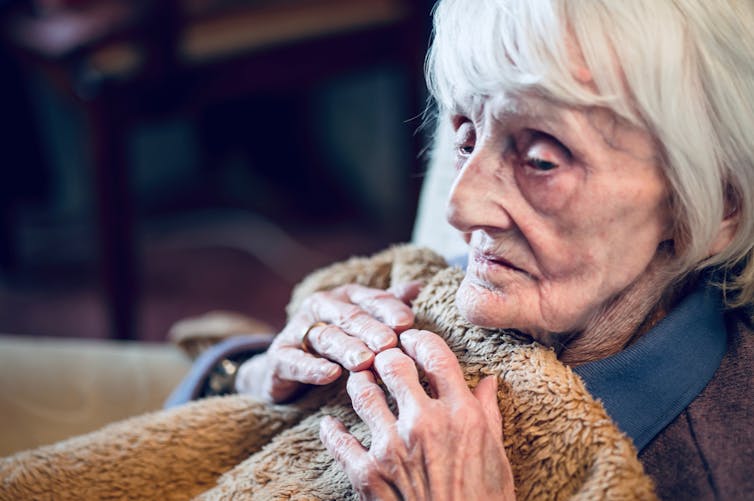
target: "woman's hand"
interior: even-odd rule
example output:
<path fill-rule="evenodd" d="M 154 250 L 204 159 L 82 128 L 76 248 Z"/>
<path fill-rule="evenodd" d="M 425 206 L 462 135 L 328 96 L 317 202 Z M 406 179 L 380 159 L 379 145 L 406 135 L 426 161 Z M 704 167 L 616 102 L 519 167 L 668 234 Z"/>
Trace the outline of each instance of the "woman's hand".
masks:
<path fill-rule="evenodd" d="M 337 420 L 330 417 L 323 419 L 320 429 L 321 440 L 342 467 L 362 499 L 397 500 L 468 500 L 515 499 L 512 472 L 502 444 L 502 421 L 497 401 L 497 383 L 495 377 L 487 377 L 480 382 L 473 393 L 467 388 L 458 362 L 443 340 L 433 333 L 411 329 L 400 336 L 405 354 L 398 349 L 389 349 L 376 355 L 374 369 L 396 400 L 398 407 L 398 418 L 390 411 L 384 394 L 370 371 L 350 373 L 347 389 L 356 412 L 369 427 L 373 439 L 369 451 Z M 416 364 L 425 371 L 436 398 L 428 396 L 419 382 Z"/>
<path fill-rule="evenodd" d="M 325 385 L 337 380 L 344 368 L 350 371 L 359 371 L 371 367 L 375 354 L 397 345 L 397 334 L 411 327 L 415 319 L 408 303 L 415 298 L 421 287 L 421 282 L 411 282 L 385 291 L 354 284 L 345 285 L 329 291 L 318 292 L 307 298 L 283 330 L 275 339 L 267 352 L 252 358 L 240 366 L 236 379 L 236 391 L 251 394 L 269 402 L 282 402 L 292 397 L 303 384 Z"/>

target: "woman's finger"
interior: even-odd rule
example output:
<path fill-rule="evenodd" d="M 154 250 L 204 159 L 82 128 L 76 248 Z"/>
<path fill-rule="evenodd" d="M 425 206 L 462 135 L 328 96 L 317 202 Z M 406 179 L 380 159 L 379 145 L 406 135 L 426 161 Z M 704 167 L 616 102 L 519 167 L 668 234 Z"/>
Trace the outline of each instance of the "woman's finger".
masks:
<path fill-rule="evenodd" d="M 382 380 L 390 393 L 395 399 L 400 413 L 413 407 L 429 398 L 419 382 L 418 373 L 414 361 L 406 355 L 399 349 L 390 349 L 378 354 L 375 358 L 374 367 L 378 375 Z"/>
<path fill-rule="evenodd" d="M 369 453 L 359 441 L 351 435 L 340 421 L 330 416 L 325 416 L 320 423 L 320 439 L 330 453 L 345 472 L 356 491 L 365 499 L 377 499 L 391 501 L 400 499 L 394 490 L 381 476 Z"/>
<path fill-rule="evenodd" d="M 502 433 L 502 417 L 497 398 L 498 381 L 496 376 L 491 375 L 484 378 L 479 382 L 473 392 L 474 397 L 480 402 L 487 422 L 491 430 L 495 433 Z"/>
<path fill-rule="evenodd" d="M 397 335 L 393 329 L 375 318 L 360 306 L 349 302 L 348 298 L 338 299 L 336 295 L 322 294 L 316 294 L 311 296 L 306 305 L 310 312 L 311 317 L 324 322 L 335 325 L 348 334 L 360 339 L 375 353 L 397 345 Z"/>
<path fill-rule="evenodd" d="M 387 290 L 404 303 L 408 305 L 418 296 L 425 284 L 420 280 L 415 280 L 410 282 L 406 282 L 392 286 Z"/>
<path fill-rule="evenodd" d="M 396 418 L 390 410 L 383 390 L 378 386 L 372 373 L 368 371 L 363 371 L 359 372 L 353 372 L 349 374 L 347 385 L 347 391 L 351 399 L 353 408 L 357 414 L 367 425 L 374 436 L 379 432 L 381 433 L 388 429 L 396 422 Z"/>
<path fill-rule="evenodd" d="M 305 352 L 298 348 L 288 347 L 279 347 L 271 359 L 273 376 L 282 380 L 295 381 L 306 384 L 325 385 L 334 382 L 342 373 L 341 367 L 337 364 L 325 359 Z"/>
<path fill-rule="evenodd" d="M 345 294 L 349 301 L 360 306 L 372 316 L 399 332 L 412 326 L 414 321 L 414 316 L 413 312 L 407 304 L 389 291 L 371 288 L 356 284 L 349 284 L 336 289 L 337 292 Z"/>
<path fill-rule="evenodd" d="M 317 354 L 339 364 L 349 371 L 361 371 L 371 366 L 374 358 L 374 354 L 361 339 L 349 335 L 336 325 L 329 324 L 309 328 L 304 344 Z"/>
<path fill-rule="evenodd" d="M 372 437 L 370 455 L 375 461 L 391 465 L 400 465 L 404 463 L 408 453 L 405 444 L 397 433 L 397 419 L 388 406 L 385 393 L 376 383 L 374 375 L 368 371 L 364 371 L 357 373 L 350 373 L 346 390 L 351 398 L 354 410 L 367 425 Z M 403 468 L 388 467 L 387 468 L 391 473 L 389 483 L 393 488 L 397 487 L 404 493 L 415 491 L 421 494 L 423 485 L 420 477 L 413 471 L 407 471 Z M 417 499 L 424 499 L 420 494 Z"/>
<path fill-rule="evenodd" d="M 269 353 L 263 353 L 254 356 L 241 364 L 238 368 L 234 384 L 236 392 L 242 394 L 249 394 L 261 398 L 266 401 L 276 402 L 280 399 L 285 399 L 294 393 L 301 384 L 294 381 L 283 382 L 277 385 L 271 385 L 271 379 L 268 367 Z"/>
<path fill-rule="evenodd" d="M 468 397 L 468 387 L 464 379 L 458 360 L 442 338 L 432 332 L 421 330 L 411 329 L 401 334 L 400 340 L 402 348 L 416 363 L 425 373 L 432 389 L 439 398 L 447 398 L 461 400 Z"/>

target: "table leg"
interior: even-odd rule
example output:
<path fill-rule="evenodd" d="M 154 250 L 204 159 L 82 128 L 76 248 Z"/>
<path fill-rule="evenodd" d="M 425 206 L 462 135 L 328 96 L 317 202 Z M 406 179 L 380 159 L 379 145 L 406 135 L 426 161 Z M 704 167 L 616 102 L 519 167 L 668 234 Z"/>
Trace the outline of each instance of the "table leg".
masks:
<path fill-rule="evenodd" d="M 132 202 L 128 171 L 127 144 L 127 122 L 117 106 L 118 99 L 107 99 L 104 94 L 89 104 L 87 114 L 94 181 L 100 274 L 112 337 L 116 339 L 135 339 L 138 281 L 137 253 L 134 237 Z"/>

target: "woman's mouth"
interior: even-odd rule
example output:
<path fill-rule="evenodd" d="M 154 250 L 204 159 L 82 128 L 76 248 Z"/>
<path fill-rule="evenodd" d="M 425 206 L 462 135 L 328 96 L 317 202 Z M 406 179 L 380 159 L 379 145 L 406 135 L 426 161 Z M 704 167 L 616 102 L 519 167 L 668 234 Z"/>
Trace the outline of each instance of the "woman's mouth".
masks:
<path fill-rule="evenodd" d="M 473 260 L 477 263 L 484 266 L 497 267 L 505 268 L 514 271 L 525 274 L 527 276 L 532 276 L 527 271 L 515 265 L 510 261 L 503 257 L 487 252 L 479 250 L 475 250 L 473 253 Z"/>

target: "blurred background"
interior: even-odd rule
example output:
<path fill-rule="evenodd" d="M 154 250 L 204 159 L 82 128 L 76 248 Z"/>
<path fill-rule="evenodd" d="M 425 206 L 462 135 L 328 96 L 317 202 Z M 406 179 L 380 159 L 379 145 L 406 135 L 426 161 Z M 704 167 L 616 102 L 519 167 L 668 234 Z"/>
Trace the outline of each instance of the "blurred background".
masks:
<path fill-rule="evenodd" d="M 2 35 L 0 42 L 2 159 L 0 174 L 0 332 L 7 334 L 162 341 L 174 321 L 215 309 L 236 310 L 279 328 L 284 324 L 284 308 L 293 285 L 313 269 L 351 255 L 371 253 L 393 242 L 410 240 L 423 166 L 420 154 L 427 141 L 420 128 L 425 99 L 422 65 L 429 38 L 431 0 L 0 0 Z"/>

